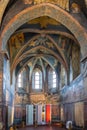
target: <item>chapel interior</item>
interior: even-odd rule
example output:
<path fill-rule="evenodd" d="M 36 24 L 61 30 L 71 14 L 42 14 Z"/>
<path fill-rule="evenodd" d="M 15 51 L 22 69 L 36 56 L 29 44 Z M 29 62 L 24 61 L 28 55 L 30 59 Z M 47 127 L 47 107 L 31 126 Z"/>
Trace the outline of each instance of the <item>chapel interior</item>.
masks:
<path fill-rule="evenodd" d="M 71 121 L 72 128 L 69 125 L 69 130 L 87 130 L 87 0 L 0 0 L 0 129 L 7 130 L 34 130 L 33 128 L 37 127 L 37 130 L 42 129 L 41 126 L 43 126 L 44 130 L 66 130 L 66 122 Z M 50 128 L 50 126 L 56 126 L 56 128 L 48 129 L 47 126 Z"/>

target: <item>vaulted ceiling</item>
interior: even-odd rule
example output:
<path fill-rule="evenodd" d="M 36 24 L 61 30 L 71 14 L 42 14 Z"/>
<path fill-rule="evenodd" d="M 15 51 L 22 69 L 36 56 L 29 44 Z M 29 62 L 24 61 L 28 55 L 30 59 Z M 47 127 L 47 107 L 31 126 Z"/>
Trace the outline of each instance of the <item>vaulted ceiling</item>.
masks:
<path fill-rule="evenodd" d="M 40 16 L 31 20 L 26 20 L 29 21 L 22 24 L 16 29 L 14 29 L 14 25 L 12 25 L 13 31 L 12 35 L 9 38 L 7 46 L 8 53 L 10 57 L 11 65 L 11 74 L 15 68 L 16 70 L 16 74 L 24 67 L 27 65 L 28 65 L 32 74 L 33 69 L 38 66 L 39 68 L 40 66 L 42 70 L 48 66 L 52 67 L 53 69 L 56 68 L 56 67 L 58 63 L 63 64 L 63 65 L 66 70 L 66 72 L 69 68 L 69 58 L 72 54 L 72 47 L 74 46 L 78 46 L 79 49 L 79 44 L 75 37 L 70 30 L 61 23 L 46 15 L 42 16 Z M 32 6 L 35 2 L 37 3 L 38 1 L 36 0 L 32 1 L 34 0 L 28 1 L 30 0 L 21 0 L 21 4 L 20 5 L 20 0 L 19 1 L 15 0 L 10 0 L 10 2 L 8 2 L 7 8 L 6 8 L 3 16 L 2 23 L 1 31 L 3 32 L 3 30 L 6 24 L 10 23 L 8 22 L 14 20 L 15 16 L 22 11 L 27 8 Z M 81 1 L 71 0 L 72 1 L 66 0 L 65 1 L 69 2 L 69 7 L 67 3 L 67 7 L 63 4 L 65 3 L 60 4 L 60 7 L 64 9 L 63 10 L 67 12 L 72 13 L 72 9 L 71 6 L 74 2 L 78 4 L 79 6 L 77 7 L 83 11 L 85 15 L 87 15 L 86 10 L 87 10 L 86 6 L 85 1 L 81 5 Z M 53 0 L 48 0 L 48 2 L 58 5 L 58 3 Z M 78 6 L 74 7 L 72 8 L 78 8 L 76 7 Z M 17 5 L 19 5 L 19 9 L 18 7 Z"/>
<path fill-rule="evenodd" d="M 41 17 L 39 17 L 28 22 L 24 24 L 19 28 L 16 31 L 10 38 L 8 42 L 7 48 L 9 48 L 9 52 L 11 64 L 11 73 L 16 67 L 16 74 L 27 65 L 30 69 L 31 73 L 32 76 L 33 69 L 36 67 L 38 67 L 42 69 L 43 71 L 46 67 L 50 66 L 53 70 L 54 69 L 57 67 L 58 63 L 63 64 L 63 65 L 66 70 L 67 71 L 69 67 L 68 65 L 69 63 L 69 58 L 72 52 L 72 50 L 71 52 L 73 46 L 78 46 L 79 48 L 79 45 L 77 41 L 69 30 L 60 23 L 53 19 L 49 17 L 45 16 Z"/>

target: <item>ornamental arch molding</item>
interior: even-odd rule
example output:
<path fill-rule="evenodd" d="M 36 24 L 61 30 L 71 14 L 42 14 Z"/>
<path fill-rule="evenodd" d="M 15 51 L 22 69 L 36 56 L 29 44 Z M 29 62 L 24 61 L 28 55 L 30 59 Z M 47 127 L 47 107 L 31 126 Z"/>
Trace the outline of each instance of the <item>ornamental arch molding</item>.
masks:
<path fill-rule="evenodd" d="M 5 27 L 2 32 L 1 35 L 0 39 L 1 43 L 0 50 L 4 50 L 6 49 L 6 45 L 8 40 L 13 33 L 22 25 L 27 22 L 38 17 L 45 16 L 49 16 L 49 17 L 54 19 L 62 24 L 72 32 L 72 33 L 75 37 L 79 43 L 81 48 L 81 54 L 83 59 L 87 54 L 87 34 L 84 28 L 80 25 L 78 21 L 73 18 L 70 14 L 57 6 L 49 3 L 42 3 L 44 4 L 35 5 L 31 7 L 27 8 L 26 9 L 22 11 L 11 19 Z"/>

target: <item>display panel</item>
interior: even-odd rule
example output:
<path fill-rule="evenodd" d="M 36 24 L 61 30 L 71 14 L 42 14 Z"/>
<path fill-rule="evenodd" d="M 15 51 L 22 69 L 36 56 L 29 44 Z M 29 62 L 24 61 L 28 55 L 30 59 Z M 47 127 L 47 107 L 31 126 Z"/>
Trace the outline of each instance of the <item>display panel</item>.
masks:
<path fill-rule="evenodd" d="M 42 124 L 42 105 L 38 105 L 38 124 Z"/>
<path fill-rule="evenodd" d="M 33 125 L 33 105 L 26 105 L 26 125 Z"/>
<path fill-rule="evenodd" d="M 60 113 L 59 115 L 60 110 L 59 105 L 52 105 L 51 110 L 52 111 L 51 114 L 52 121 L 55 121 L 60 119 Z"/>
<path fill-rule="evenodd" d="M 51 123 L 51 104 L 47 104 L 49 105 L 46 105 L 46 121 L 47 125 L 49 123 Z"/>

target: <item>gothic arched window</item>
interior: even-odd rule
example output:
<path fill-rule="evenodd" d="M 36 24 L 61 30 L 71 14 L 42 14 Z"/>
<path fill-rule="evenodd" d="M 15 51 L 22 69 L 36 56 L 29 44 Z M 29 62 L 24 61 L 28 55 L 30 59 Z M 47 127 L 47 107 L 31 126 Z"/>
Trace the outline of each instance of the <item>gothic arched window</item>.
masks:
<path fill-rule="evenodd" d="M 56 74 L 54 70 L 53 73 L 53 88 L 56 88 Z"/>
<path fill-rule="evenodd" d="M 39 69 L 35 69 L 33 72 L 32 79 L 32 88 L 35 89 L 42 89 L 42 73 Z"/>
<path fill-rule="evenodd" d="M 18 75 L 17 82 L 17 86 L 18 88 L 22 88 L 23 86 L 23 88 L 27 87 L 27 72 L 25 68 L 23 68 L 23 69 Z"/>
<path fill-rule="evenodd" d="M 56 88 L 57 84 L 56 74 L 54 70 L 50 69 L 48 72 L 48 87 L 51 88 Z"/>
<path fill-rule="evenodd" d="M 22 72 L 20 72 L 18 76 L 17 83 L 18 88 L 24 87 L 23 86 L 23 82 L 22 78 L 23 78 Z"/>
<path fill-rule="evenodd" d="M 60 89 L 61 89 L 65 86 L 67 85 L 67 74 L 65 69 L 63 65 L 61 63 L 61 69 L 60 78 L 60 82 L 61 84 Z"/>

